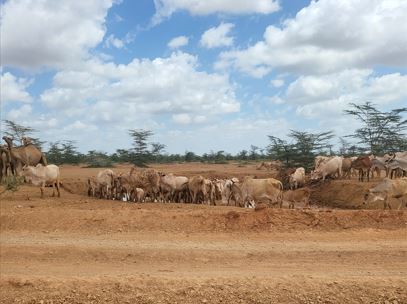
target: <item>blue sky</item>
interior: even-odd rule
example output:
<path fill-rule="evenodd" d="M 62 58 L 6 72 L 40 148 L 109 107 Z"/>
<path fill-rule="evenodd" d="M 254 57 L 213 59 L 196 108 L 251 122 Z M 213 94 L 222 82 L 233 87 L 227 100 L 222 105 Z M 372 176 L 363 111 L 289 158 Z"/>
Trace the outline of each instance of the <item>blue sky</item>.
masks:
<path fill-rule="evenodd" d="M 285 138 L 290 129 L 314 132 L 333 130 L 338 137 L 349 134 L 358 126 L 357 122 L 341 114 L 350 102 L 372 101 L 383 111 L 407 105 L 407 2 L 402 0 L 322 0 L 318 1 L 236 0 L 144 0 L 134 1 L 92 0 L 86 1 L 10 0 L 1 2 L 1 119 L 8 119 L 37 128 L 37 136 L 50 143 L 59 140 L 75 140 L 80 151 L 97 150 L 112 152 L 120 148 L 128 148 L 132 145 L 127 130 L 137 128 L 151 129 L 155 134 L 151 141 L 164 143 L 168 153 L 182 153 L 187 150 L 199 153 L 222 150 L 234 153 L 254 145 L 264 148 L 268 143 L 267 134 Z"/>

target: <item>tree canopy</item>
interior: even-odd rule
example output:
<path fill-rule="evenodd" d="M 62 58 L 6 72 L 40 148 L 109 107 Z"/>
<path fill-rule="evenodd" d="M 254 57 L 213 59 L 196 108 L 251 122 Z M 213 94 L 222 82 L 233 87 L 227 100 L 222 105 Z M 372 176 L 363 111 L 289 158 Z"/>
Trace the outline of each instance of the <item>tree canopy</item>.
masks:
<path fill-rule="evenodd" d="M 350 104 L 351 108 L 343 112 L 346 114 L 354 117 L 363 125 L 355 130 L 354 134 L 347 135 L 347 137 L 356 139 L 358 145 L 367 152 L 370 152 L 374 154 L 381 154 L 403 150 L 407 149 L 407 137 L 405 132 L 407 128 L 407 119 L 403 118 L 402 114 L 407 112 L 407 108 L 402 108 L 394 109 L 388 112 L 378 110 L 375 105 L 369 102 L 360 105 L 353 103 Z"/>

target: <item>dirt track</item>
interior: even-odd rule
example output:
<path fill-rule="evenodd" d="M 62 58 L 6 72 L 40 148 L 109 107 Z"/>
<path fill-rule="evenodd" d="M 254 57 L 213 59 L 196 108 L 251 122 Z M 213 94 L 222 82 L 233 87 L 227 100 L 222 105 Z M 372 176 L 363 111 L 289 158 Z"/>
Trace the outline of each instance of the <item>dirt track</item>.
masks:
<path fill-rule="evenodd" d="M 226 207 L 200 206 L 176 204 L 131 204 L 120 202 L 90 199 L 80 194 L 84 177 L 91 175 L 98 170 L 73 168 L 65 168 L 65 182 L 78 195 L 63 191 L 61 199 L 39 198 L 39 189 L 24 186 L 15 194 L 6 193 L 1 196 L 1 256 L 0 303 L 102 303 L 370 303 L 407 303 L 407 211 L 313 209 L 309 210 L 268 209 L 257 211 Z M 210 174 L 224 174 L 224 168 L 217 170 L 210 167 Z M 237 175 L 246 168 L 226 168 Z M 189 173 L 189 168 L 179 166 L 180 171 Z M 209 169 L 202 165 L 202 171 Z"/>

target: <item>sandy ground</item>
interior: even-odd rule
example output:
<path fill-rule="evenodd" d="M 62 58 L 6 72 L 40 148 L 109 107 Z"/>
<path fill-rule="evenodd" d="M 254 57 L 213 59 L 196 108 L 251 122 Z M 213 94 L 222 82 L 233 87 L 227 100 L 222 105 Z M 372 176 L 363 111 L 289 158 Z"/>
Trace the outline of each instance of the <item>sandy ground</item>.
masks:
<path fill-rule="evenodd" d="M 360 191 L 371 185 L 351 181 L 335 181 L 315 188 L 314 208 L 308 210 L 266 209 L 257 211 L 232 207 L 150 203 L 138 204 L 93 199 L 85 196 L 84 180 L 99 170 L 74 167 L 62 167 L 63 181 L 69 192 L 63 189 L 61 199 L 48 198 L 40 199 L 39 189 L 24 185 L 15 193 L 6 193 L 1 196 L 0 223 L 0 303 L 7 303 L 393 303 L 407 303 L 407 212 L 403 210 L 340 210 L 342 200 L 346 209 L 358 206 Z M 247 174 L 267 176 L 268 172 L 234 165 L 196 165 L 156 166 L 158 170 L 188 175 L 201 174 L 209 176 L 239 176 Z M 339 197 L 331 207 L 326 192 Z M 355 189 L 355 195 L 348 199 L 342 197 L 352 192 L 348 189 Z M 115 171 L 126 171 L 128 167 L 118 167 Z M 349 187 L 342 195 L 338 189 Z M 52 190 L 46 188 L 48 196 Z"/>

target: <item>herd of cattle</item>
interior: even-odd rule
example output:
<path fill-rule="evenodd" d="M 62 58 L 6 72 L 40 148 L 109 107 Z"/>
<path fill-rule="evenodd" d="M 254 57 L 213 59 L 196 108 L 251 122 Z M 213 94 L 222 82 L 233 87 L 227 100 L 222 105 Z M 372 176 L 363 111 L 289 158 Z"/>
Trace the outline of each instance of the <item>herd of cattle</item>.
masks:
<path fill-rule="evenodd" d="M 223 205 L 233 205 L 243 207 L 254 207 L 256 203 L 263 202 L 270 206 L 277 205 L 281 207 L 285 201 L 289 208 L 294 208 L 296 203 L 302 203 L 305 207 L 309 206 L 311 190 L 307 185 L 316 180 L 324 180 L 328 178 L 349 178 L 357 173 L 360 181 L 369 180 L 370 175 L 375 172 L 377 176 L 381 177 L 381 170 L 385 171 L 386 177 L 375 187 L 369 190 L 365 196 L 364 205 L 378 200 L 383 201 L 384 208 L 391 208 L 388 198 L 395 198 L 400 200 L 399 208 L 404 205 L 404 199 L 407 195 L 407 152 L 387 154 L 383 157 L 364 156 L 352 158 L 317 156 L 315 160 L 315 167 L 307 178 L 304 167 L 285 169 L 279 161 L 261 163 L 257 169 L 264 168 L 278 172 L 276 178 L 257 178 L 247 176 L 240 180 L 236 177 L 228 179 L 209 179 L 202 176 L 196 176 L 190 177 L 167 174 L 150 169 L 145 170 L 133 168 L 127 173 L 115 174 L 110 168 L 99 172 L 96 177 L 88 178 L 88 195 L 102 198 L 138 202 L 143 202 L 148 200 L 152 202 L 177 202 L 216 205 L 220 200 Z"/>
<path fill-rule="evenodd" d="M 281 206 L 284 199 L 291 201 L 303 201 L 307 206 L 310 193 L 308 188 L 284 191 L 282 182 L 273 178 L 269 178 L 259 179 L 251 177 L 245 177 L 241 182 L 238 178 L 224 179 L 209 179 L 202 176 L 194 176 L 189 178 L 184 176 L 177 176 L 171 173 L 167 174 L 151 169 L 141 169 L 133 168 L 127 173 L 115 174 L 112 170 L 106 169 L 99 172 L 96 177 L 88 179 L 88 195 L 108 199 L 112 199 L 124 201 L 141 202 L 149 201 L 154 202 L 169 202 L 203 204 L 214 205 L 219 201 L 226 205 L 232 204 L 236 206 L 247 207 L 254 207 L 254 202 L 264 202 L 272 205 L 277 204 Z M 289 207 L 293 207 L 292 203 Z"/>
<path fill-rule="evenodd" d="M 376 173 L 377 177 L 381 177 L 381 171 L 385 172 L 385 177 L 381 182 L 366 193 L 364 203 L 368 204 L 374 201 L 383 201 L 384 208 L 390 208 L 389 198 L 399 199 L 400 203 L 399 208 L 404 205 L 404 200 L 407 195 L 407 152 L 398 152 L 391 154 L 387 154 L 382 157 L 372 156 L 365 156 L 346 158 L 338 156 L 319 156 L 315 158 L 314 168 L 307 177 L 304 167 L 286 168 L 279 161 L 263 162 L 256 169 L 274 170 L 277 174 L 267 178 L 245 177 L 240 180 L 236 177 L 228 179 L 210 179 L 199 176 L 188 177 L 158 172 L 152 169 L 138 169 L 134 167 L 127 173 L 115 174 L 111 169 L 106 169 L 99 172 L 96 177 L 89 178 L 87 182 L 88 195 L 101 198 L 135 202 L 177 202 L 215 205 L 221 201 L 224 205 L 233 205 L 243 207 L 254 207 L 259 201 L 270 206 L 277 205 L 281 208 L 285 201 L 291 209 L 297 203 L 301 203 L 308 208 L 311 191 L 307 185 L 318 180 L 324 181 L 328 178 L 349 178 L 357 173 L 359 181 L 367 180 Z M 53 196 L 56 190 L 60 197 L 60 176 L 59 167 L 55 165 L 48 165 L 44 155 L 25 137 L 21 147 L 13 147 L 11 138 L 3 137 L 7 144 L 0 149 L 0 160 L 1 178 L 8 174 L 8 167 L 12 174 L 24 176 L 25 181 L 41 187 L 41 196 L 43 196 L 45 185 L 53 185 Z"/>

